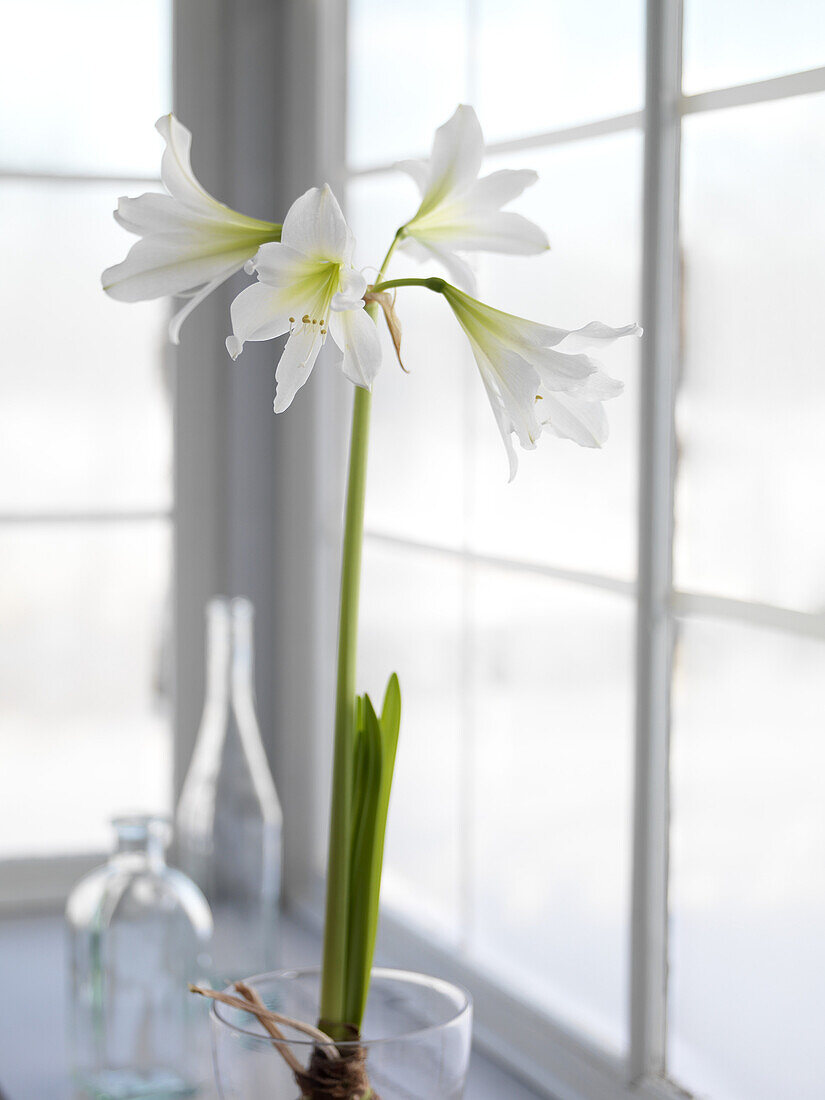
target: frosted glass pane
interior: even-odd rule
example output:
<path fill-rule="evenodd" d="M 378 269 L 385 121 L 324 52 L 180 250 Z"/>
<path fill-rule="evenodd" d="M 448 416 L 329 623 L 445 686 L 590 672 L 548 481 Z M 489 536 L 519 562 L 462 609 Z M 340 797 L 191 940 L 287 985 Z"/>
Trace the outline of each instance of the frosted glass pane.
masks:
<path fill-rule="evenodd" d="M 632 760 L 634 608 L 623 598 L 530 575 L 480 568 L 473 597 L 475 644 L 471 701 L 476 729 L 473 834 L 473 907 L 469 922 L 473 954 L 520 995 L 612 1048 L 625 1048 Z"/>
<path fill-rule="evenodd" d="M 442 299 L 428 291 L 409 288 L 398 292 L 397 307 L 403 330 L 403 359 L 409 374 L 401 370 L 382 317 L 378 319 L 383 348 L 383 364 L 374 389 L 366 523 L 370 529 L 441 544 L 460 545 L 463 537 L 466 453 L 465 438 L 466 425 L 465 390 L 470 379 L 472 358 L 465 338 Z M 379 264 L 401 220 L 407 190 L 403 180 L 354 180 L 349 192 L 349 210 L 358 243 L 359 263 Z M 439 274 L 435 265 L 417 266 L 402 254 L 392 265 L 392 273 Z"/>
<path fill-rule="evenodd" d="M 152 125 L 157 117 L 171 109 L 171 0 L 0 0 L 0 25 L 4 28 L 0 48 L 0 167 L 29 171 L 158 174 L 162 144 Z"/>
<path fill-rule="evenodd" d="M 0 772 L 0 857 L 101 850 L 109 846 L 108 818 L 116 812 L 169 809 L 171 757 L 168 719 L 163 698 L 165 657 L 170 543 L 168 525 L 159 523 L 105 525 L 13 525 L 0 529 L 0 720 L 4 765 Z"/>
<path fill-rule="evenodd" d="M 386 905 L 401 912 L 405 919 L 452 941 L 458 937 L 460 881 L 459 866 L 462 770 L 462 567 L 458 562 L 366 541 L 357 690 L 367 690 L 379 708 L 389 675 L 396 670 L 402 687 L 403 715 L 388 827 L 382 897 Z"/>
<path fill-rule="evenodd" d="M 677 492 L 675 575 L 679 587 L 808 610 L 820 608 L 825 598 L 825 516 L 820 506 L 825 468 L 825 372 L 825 332 L 818 323 L 825 291 L 825 207 L 822 202 L 822 181 L 825 177 L 825 96 L 819 95 L 686 118 L 683 158 L 684 370 L 677 410 L 680 459 Z"/>
<path fill-rule="evenodd" d="M 162 366 L 166 345 L 165 321 L 168 305 L 163 302 L 127 304 L 110 300 L 99 287 L 102 268 L 123 258 L 131 240 L 110 217 L 118 195 L 113 185 L 0 182 L 0 237 L 3 241 L 3 263 L 0 267 L 0 297 L 9 335 L 0 368 L 0 509 L 16 511 L 166 507 L 171 500 L 171 418 L 167 383 Z"/>
<path fill-rule="evenodd" d="M 349 0 L 348 65 L 348 162 L 355 167 L 385 163 L 405 156 L 428 154 L 435 128 L 451 115 L 460 101 L 466 100 L 467 18 L 466 0 Z"/>
<path fill-rule="evenodd" d="M 684 55 L 683 86 L 686 94 L 693 94 L 711 89 L 756 81 L 825 65 L 825 8 L 820 0 L 789 0 L 780 4 L 775 0 L 686 0 L 684 8 Z"/>
<path fill-rule="evenodd" d="M 644 3 L 640 0 L 599 0 L 582 3 L 578 0 L 479 0 L 478 7 L 478 93 L 476 104 L 488 140 L 498 140 L 560 128 L 642 109 L 644 92 Z"/>
<path fill-rule="evenodd" d="M 389 173 L 355 178 L 348 183 L 346 214 L 356 238 L 354 261 L 359 268 L 368 268 L 367 276 L 374 278 L 397 229 L 414 215 L 421 198 L 413 181 L 402 172 Z M 403 252 L 396 252 L 388 273 L 393 276 L 404 274 L 415 265 L 406 260 Z"/>
<path fill-rule="evenodd" d="M 822 1042 L 822 990 L 825 977 L 825 874 L 825 825 L 821 780 L 825 770 L 825 643 L 731 624 L 691 622 L 684 625 L 676 663 L 672 745 L 672 813 L 669 1072 L 693 1093 L 719 1100 L 820 1100 L 825 1072 L 825 1047 Z"/>
<path fill-rule="evenodd" d="M 504 448 L 480 383 L 473 388 L 475 445 L 471 544 L 482 551 L 633 579 L 636 565 L 636 526 L 639 341 L 626 339 L 605 350 L 601 355 L 609 374 L 626 382 L 624 394 L 606 404 L 612 434 L 602 451 L 579 448 L 570 441 L 545 436 L 534 452 L 519 451 L 519 471 L 514 482 L 507 485 L 508 470 Z M 572 329 L 594 319 L 615 325 L 639 319 L 641 141 L 638 134 L 628 133 L 584 143 L 492 159 L 489 167 L 535 167 L 541 178 L 517 203 L 517 208 L 547 229 L 552 251 L 533 257 L 485 257 L 480 268 L 480 297 L 510 312 Z"/>

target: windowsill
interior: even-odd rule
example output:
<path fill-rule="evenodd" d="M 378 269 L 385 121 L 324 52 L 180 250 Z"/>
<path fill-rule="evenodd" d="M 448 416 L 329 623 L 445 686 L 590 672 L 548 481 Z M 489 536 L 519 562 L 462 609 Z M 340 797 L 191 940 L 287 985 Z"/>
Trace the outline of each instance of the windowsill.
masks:
<path fill-rule="evenodd" d="M 67 1074 L 66 1017 L 66 944 L 62 917 L 51 915 L 0 920 L 0 967 L 7 999 L 0 1029 L 0 1096 L 5 1100 L 69 1100 L 71 1093 Z M 518 1082 L 507 1072 L 480 1053 L 474 1051 L 466 1100 L 538 1100 L 538 1095 Z M 318 963 L 318 938 L 292 919 L 284 922 L 284 953 L 294 966 Z"/>

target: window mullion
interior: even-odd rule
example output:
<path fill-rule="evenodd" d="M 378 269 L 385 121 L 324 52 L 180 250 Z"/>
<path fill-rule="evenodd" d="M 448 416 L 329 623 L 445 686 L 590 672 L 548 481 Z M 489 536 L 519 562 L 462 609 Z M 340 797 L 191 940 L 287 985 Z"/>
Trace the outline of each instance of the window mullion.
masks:
<path fill-rule="evenodd" d="M 629 1072 L 632 1080 L 665 1073 L 667 950 L 668 778 L 669 695 L 673 626 L 671 610 L 674 452 L 673 411 L 673 383 L 678 356 L 678 231 L 682 0 L 648 0 L 647 13 L 642 316 L 646 332 L 642 350 L 640 449 L 636 740 L 631 951 Z"/>

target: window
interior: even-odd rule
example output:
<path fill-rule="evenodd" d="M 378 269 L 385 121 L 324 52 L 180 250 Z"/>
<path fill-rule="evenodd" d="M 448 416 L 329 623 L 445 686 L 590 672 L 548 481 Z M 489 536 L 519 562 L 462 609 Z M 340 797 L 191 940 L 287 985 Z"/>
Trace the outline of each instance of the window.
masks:
<path fill-rule="evenodd" d="M 326 429 L 344 426 L 345 384 L 318 371 L 284 421 L 270 417 L 272 348 L 250 347 L 230 373 L 223 354 L 229 287 L 192 317 L 179 357 L 175 501 L 164 303 L 119 306 L 98 291 L 99 270 L 124 254 L 124 236 L 109 217 L 117 195 L 153 187 L 160 147 L 148 123 L 169 107 L 173 7 L 178 112 L 197 135 L 196 167 L 208 187 L 234 206 L 274 218 L 300 188 L 325 177 L 343 191 L 365 264 L 372 262 L 416 199 L 411 181 L 389 170 L 396 159 L 426 154 L 432 131 L 462 101 L 475 103 L 490 144 L 489 167 L 534 166 L 542 177 L 517 206 L 548 229 L 554 251 L 541 258 L 477 259 L 481 295 L 504 308 L 565 323 L 643 321 L 647 337 L 611 348 L 608 368 L 627 388 L 609 408 L 612 438 L 601 455 L 551 441 L 521 459 L 514 485 L 465 342 L 437 298 L 411 290 L 400 299 L 408 377 L 389 354 L 375 390 L 359 684 L 376 694 L 396 666 L 405 695 L 405 720 L 388 840 L 383 934 L 393 958 L 473 985 L 478 1035 L 544 1092 L 573 1100 L 702 1096 L 715 1100 L 818 1100 L 825 1068 L 819 1033 L 825 848 L 818 778 L 823 774 L 822 410 L 825 115 L 825 18 L 820 2 L 607 0 L 326 0 L 316 5 L 232 5 L 229 0 L 0 0 L 11 51 L 0 68 L 0 215 L 6 259 L 0 277 L 8 346 L 0 379 L 0 724 L 0 860 L 102 849 L 108 813 L 127 805 L 168 806 L 172 767 L 181 776 L 202 705 L 202 602 L 219 589 L 248 592 L 259 607 L 259 705 L 287 814 L 287 888 L 302 902 L 306 866 L 324 873 L 323 794 L 311 786 L 329 739 L 331 683 L 306 684 L 307 668 L 327 676 L 340 541 L 326 526 L 339 509 L 341 457 Z M 173 535 L 176 543 L 177 723 L 174 751 L 165 699 Z M 309 553 L 321 530 L 332 569 Z"/>
<path fill-rule="evenodd" d="M 0 289 L 6 337 L 0 391 L 0 710 L 4 763 L 0 779 L 0 860 L 91 853 L 108 847 L 108 816 L 126 808 L 167 809 L 172 785 L 167 675 L 172 517 L 172 447 L 165 304 L 153 302 L 127 308 L 100 292 L 100 272 L 123 256 L 126 239 L 110 215 L 119 194 L 152 189 L 160 158 L 150 122 L 169 107 L 171 95 L 171 12 L 168 0 L 0 0 L 0 10 L 8 44 L 0 71 L 0 220 L 4 245 Z"/>
<path fill-rule="evenodd" d="M 602 455 L 554 442 L 525 455 L 513 485 L 470 355 L 438 299 L 410 291 L 401 300 L 407 377 L 389 352 L 375 391 L 359 681 L 376 694 L 394 667 L 401 673 L 406 709 L 388 841 L 384 894 L 395 949 L 412 942 L 476 989 L 480 1031 L 547 1090 L 570 1097 L 677 1096 L 680 1089 L 717 1100 L 815 1098 L 825 1070 L 816 1027 L 825 840 L 815 778 L 823 769 L 822 527 L 815 506 L 822 480 L 822 336 L 815 323 L 825 282 L 822 208 L 825 21 L 819 4 L 658 4 L 633 2 L 592 5 L 485 0 L 390 5 L 349 0 L 347 157 L 338 167 L 363 263 L 372 262 L 416 201 L 412 183 L 389 170 L 396 159 L 425 154 L 432 130 L 462 101 L 475 103 L 490 146 L 489 167 L 534 167 L 541 178 L 516 207 L 547 228 L 554 251 L 540 259 L 479 259 L 480 296 L 524 316 L 550 316 L 560 324 L 642 319 L 648 331 L 642 345 L 611 348 L 608 370 L 626 382 L 626 394 L 610 406 L 611 438 Z M 393 273 L 426 270 L 399 257 Z"/>

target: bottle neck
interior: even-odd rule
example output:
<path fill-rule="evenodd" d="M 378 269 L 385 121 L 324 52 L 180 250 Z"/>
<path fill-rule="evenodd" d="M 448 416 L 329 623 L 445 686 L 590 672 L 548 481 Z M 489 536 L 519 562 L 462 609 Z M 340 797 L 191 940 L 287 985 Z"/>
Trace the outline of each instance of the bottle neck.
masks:
<path fill-rule="evenodd" d="M 207 614 L 207 667 L 206 702 L 208 706 L 227 707 L 231 699 L 252 697 L 253 685 L 253 611 L 249 601 L 242 599 L 228 600 L 217 598 L 210 602 Z"/>
<path fill-rule="evenodd" d="M 254 655 L 254 615 L 251 603 L 244 599 L 232 599 L 231 606 L 232 648 L 231 677 L 232 694 L 236 696 L 252 697 L 253 687 Z"/>
<path fill-rule="evenodd" d="M 171 828 L 166 818 L 147 815 L 135 815 L 126 817 L 115 818 L 112 823 L 116 834 L 116 848 L 113 858 L 120 862 L 161 866 L 165 863 L 165 853 L 171 837 Z"/>

